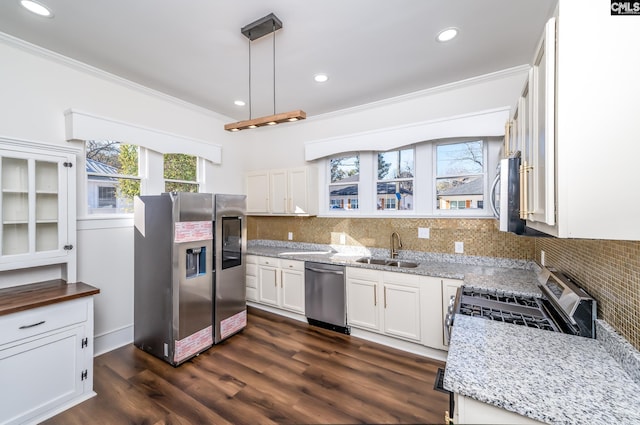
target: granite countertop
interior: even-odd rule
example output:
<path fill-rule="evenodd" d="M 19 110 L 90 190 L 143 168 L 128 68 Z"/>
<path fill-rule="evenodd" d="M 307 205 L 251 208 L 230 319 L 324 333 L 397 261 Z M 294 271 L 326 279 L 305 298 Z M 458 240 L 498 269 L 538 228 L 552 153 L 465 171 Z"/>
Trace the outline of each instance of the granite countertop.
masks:
<path fill-rule="evenodd" d="M 356 259 L 366 256 L 378 258 L 389 258 L 389 251 L 382 249 L 368 249 L 360 247 L 345 247 L 341 252 L 331 246 L 273 241 L 252 241 L 247 248 L 248 254 L 304 261 L 310 261 L 387 271 L 428 276 L 463 280 L 465 285 L 479 288 L 490 289 L 509 294 L 533 296 L 543 295 L 538 287 L 537 273 L 538 269 L 534 263 L 517 260 L 438 254 L 401 250 L 398 259 L 419 263 L 416 268 L 408 268 L 358 263 Z"/>
<path fill-rule="evenodd" d="M 535 329 L 511 324 L 458 315 L 453 327 L 443 387 L 454 392 L 544 422 L 553 424 L 640 423 L 640 385 L 622 367 L 600 340 Z M 601 325 L 597 330 L 604 332 Z"/>

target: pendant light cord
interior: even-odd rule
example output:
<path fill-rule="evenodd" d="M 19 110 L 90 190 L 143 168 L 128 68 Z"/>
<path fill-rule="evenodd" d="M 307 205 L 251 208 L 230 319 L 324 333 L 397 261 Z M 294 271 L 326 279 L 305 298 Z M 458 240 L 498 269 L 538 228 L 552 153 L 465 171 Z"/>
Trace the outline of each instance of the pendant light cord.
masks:
<path fill-rule="evenodd" d="M 250 32 L 249 34 L 248 40 L 249 46 L 249 58 L 248 62 L 249 68 L 248 82 L 249 92 L 249 112 L 250 112 L 249 116 L 249 120 L 253 119 L 252 118 L 252 106 L 251 85 L 251 45 Z"/>
<path fill-rule="evenodd" d="M 275 116 L 276 112 L 276 67 L 275 60 L 276 56 L 275 53 L 276 45 L 275 47 L 276 32 L 276 28 L 275 21 L 273 21 L 273 113 Z"/>

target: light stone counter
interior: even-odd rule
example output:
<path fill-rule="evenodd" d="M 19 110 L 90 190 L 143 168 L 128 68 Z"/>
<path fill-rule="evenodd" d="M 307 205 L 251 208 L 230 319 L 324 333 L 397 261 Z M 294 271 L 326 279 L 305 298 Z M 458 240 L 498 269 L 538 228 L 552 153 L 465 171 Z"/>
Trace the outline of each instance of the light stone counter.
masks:
<path fill-rule="evenodd" d="M 443 386 L 453 392 L 550 424 L 640 424 L 640 386 L 611 354 L 609 349 L 599 340 L 586 338 L 465 316 L 457 315 L 454 323 Z M 601 333 L 607 330 L 599 326 Z"/>
<path fill-rule="evenodd" d="M 314 244 L 260 240 L 248 242 L 247 254 L 249 254 L 304 261 L 310 261 L 395 272 L 463 280 L 465 285 L 479 288 L 490 289 L 510 294 L 537 296 L 543 295 L 537 285 L 537 265 L 531 262 L 497 258 L 439 254 L 401 250 L 398 260 L 418 262 L 418 267 L 408 268 L 357 263 L 356 259 L 366 256 L 378 258 L 389 258 L 389 250 L 348 246 L 331 246 Z"/>

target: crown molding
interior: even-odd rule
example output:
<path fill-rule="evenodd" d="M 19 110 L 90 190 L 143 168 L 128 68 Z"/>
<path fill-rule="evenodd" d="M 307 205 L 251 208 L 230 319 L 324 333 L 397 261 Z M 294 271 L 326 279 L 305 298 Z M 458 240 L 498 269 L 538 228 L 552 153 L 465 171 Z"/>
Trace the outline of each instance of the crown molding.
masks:
<path fill-rule="evenodd" d="M 10 46 L 55 62 L 60 64 L 122 86 L 176 105 L 193 110 L 220 120 L 222 122 L 226 122 L 233 119 L 209 109 L 199 106 L 131 81 L 90 65 L 44 48 L 5 33 L 0 32 L 0 41 Z"/>

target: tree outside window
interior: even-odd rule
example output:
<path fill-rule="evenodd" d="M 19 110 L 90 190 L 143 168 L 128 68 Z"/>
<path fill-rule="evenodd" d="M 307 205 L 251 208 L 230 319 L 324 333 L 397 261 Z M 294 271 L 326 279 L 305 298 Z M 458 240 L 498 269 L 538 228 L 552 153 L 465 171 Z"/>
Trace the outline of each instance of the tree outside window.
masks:
<path fill-rule="evenodd" d="M 377 156 L 377 210 L 412 210 L 414 202 L 414 176 L 415 172 L 414 161 L 414 148 L 384 152 L 379 152 Z"/>
<path fill-rule="evenodd" d="M 139 151 L 138 146 L 109 140 L 91 140 L 86 142 L 87 201 L 89 214 L 133 213 L 133 199 L 140 194 L 139 159 Z"/>
<path fill-rule="evenodd" d="M 329 209 L 354 210 L 358 209 L 359 203 L 358 191 L 360 170 L 359 155 L 350 155 L 331 159 L 329 162 L 330 182 L 329 187 Z"/>
<path fill-rule="evenodd" d="M 199 185 L 197 181 L 197 157 L 192 155 L 172 153 L 173 154 L 164 154 L 164 168 L 165 192 L 192 192 L 197 193 L 199 190 Z"/>
<path fill-rule="evenodd" d="M 484 204 L 484 158 L 482 141 L 469 141 L 460 143 L 442 144 L 436 146 L 436 197 L 437 209 L 444 210 L 482 209 Z"/>

